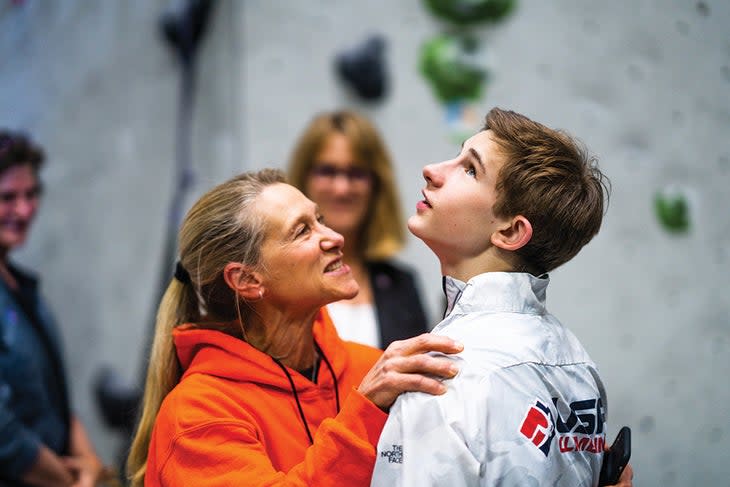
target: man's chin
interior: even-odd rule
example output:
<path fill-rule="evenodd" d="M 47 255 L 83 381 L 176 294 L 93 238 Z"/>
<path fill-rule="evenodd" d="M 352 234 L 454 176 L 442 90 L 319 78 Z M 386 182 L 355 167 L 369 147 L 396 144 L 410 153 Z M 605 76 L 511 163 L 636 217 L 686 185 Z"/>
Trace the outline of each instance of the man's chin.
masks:
<path fill-rule="evenodd" d="M 424 241 L 427 235 L 426 229 L 424 223 L 421 218 L 417 215 L 413 215 L 408 219 L 407 226 L 409 230 L 413 235 Z"/>
<path fill-rule="evenodd" d="M 407 221 L 407 227 L 408 229 L 413 235 L 418 236 L 419 223 L 419 215 L 415 214 L 411 216 L 410 216 Z"/>

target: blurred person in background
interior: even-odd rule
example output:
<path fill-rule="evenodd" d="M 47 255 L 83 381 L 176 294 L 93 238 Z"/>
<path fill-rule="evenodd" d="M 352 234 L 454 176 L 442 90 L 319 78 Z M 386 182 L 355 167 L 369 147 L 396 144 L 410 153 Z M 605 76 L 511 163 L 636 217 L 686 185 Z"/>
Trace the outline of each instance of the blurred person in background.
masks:
<path fill-rule="evenodd" d="M 253 486 L 258 485 L 369 486 L 377 441 L 388 410 L 398 394 L 410 390 L 439 394 L 444 390 L 439 378 L 453 377 L 457 369 L 440 353 L 436 357 L 425 352 L 456 353 L 464 347 L 447 338 L 428 334 L 391 344 L 385 351 L 340 339 L 324 307 L 331 302 L 355 297 L 359 287 L 343 258 L 344 238 L 324 224 L 315 204 L 285 181 L 282 171 L 266 170 L 240 175 L 210 190 L 193 205 L 179 231 L 179 264 L 160 304 L 149 364 L 141 417 L 127 464 L 133 486 Z"/>
<path fill-rule="evenodd" d="M 344 261 L 351 269 L 360 289 L 356 297 L 328 305 L 328 310 L 341 338 L 385 349 L 393 341 L 415 336 L 429 330 L 414 272 L 392 260 L 405 244 L 406 234 L 391 158 L 385 144 L 374 125 L 364 117 L 352 111 L 342 110 L 317 114 L 306 127 L 296 143 L 289 164 L 289 181 L 317 204 L 326 224 L 345 238 Z"/>
<path fill-rule="evenodd" d="M 90 487 L 96 485 L 104 471 L 81 421 L 71 413 L 58 328 L 39 290 L 38 278 L 9 261 L 8 254 L 26 241 L 40 202 L 42 187 L 38 173 L 44 161 L 43 151 L 24 135 L 6 130 L 0 131 L 0 486 L 69 486 Z"/>

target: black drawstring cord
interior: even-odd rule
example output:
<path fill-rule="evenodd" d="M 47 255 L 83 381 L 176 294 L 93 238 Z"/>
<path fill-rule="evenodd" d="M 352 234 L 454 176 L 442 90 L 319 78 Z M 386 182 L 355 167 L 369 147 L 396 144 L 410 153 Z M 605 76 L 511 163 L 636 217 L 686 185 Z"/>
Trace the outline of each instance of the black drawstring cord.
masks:
<path fill-rule="evenodd" d="M 308 423 L 304 414 L 303 409 L 299 400 L 297 391 L 292 378 L 286 367 L 276 358 L 272 357 L 272 359 L 282 370 L 285 374 L 290 384 L 300 416 L 307 434 L 310 444 L 313 444 L 313 437 L 309 428 Z M 340 403 L 337 379 L 333 369 L 330 363 L 316 342 L 315 341 L 314 345 L 317 352 L 322 359 L 323 359 L 329 370 L 334 384 L 336 404 L 337 414 L 340 410 Z"/>
<path fill-rule="evenodd" d="M 297 407 L 308 437 L 310 444 L 313 444 L 313 438 L 311 433 L 305 416 L 301 405 L 298 396 L 297 391 L 292 378 L 290 374 L 287 370 L 285 366 L 276 358 L 272 357 L 273 361 L 282 369 L 289 381 L 291 389 L 293 393 Z"/>
<path fill-rule="evenodd" d="M 340 404 L 338 384 L 336 376 L 332 367 L 329 361 L 316 342 L 314 344 L 316 350 L 319 355 L 323 360 L 327 366 L 330 372 L 334 384 L 336 403 L 336 414 L 340 413 Z"/>

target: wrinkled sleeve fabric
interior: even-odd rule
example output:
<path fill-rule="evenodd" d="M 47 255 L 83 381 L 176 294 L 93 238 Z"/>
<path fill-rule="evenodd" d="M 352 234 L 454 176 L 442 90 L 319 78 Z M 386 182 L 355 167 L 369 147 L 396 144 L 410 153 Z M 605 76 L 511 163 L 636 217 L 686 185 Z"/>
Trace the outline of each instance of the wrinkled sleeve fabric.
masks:
<path fill-rule="evenodd" d="M 6 401 L 0 397 L 0 471 L 6 476 L 12 479 L 18 479 L 32 467 L 39 453 L 41 442 L 37 435 L 26 428 L 9 408 Z M 0 396 L 10 387 L 5 382 L 0 380 Z"/>
<path fill-rule="evenodd" d="M 375 487 L 396 486 L 446 486 L 455 487 L 478 486 L 482 465 L 472 451 L 480 448 L 462 428 L 466 422 L 460 411 L 463 411 L 462 399 L 457 391 L 450 389 L 444 396 L 432 396 L 422 393 L 408 393 L 400 396 L 392 408 L 378 444 L 376 461 L 371 485 Z"/>
<path fill-rule="evenodd" d="M 308 448 L 304 461 L 285 472 L 278 471 L 274 468 L 258 435 L 253 420 L 215 421 L 186 430 L 173 439 L 167 452 L 161 454 L 159 471 L 146 473 L 145 485 L 166 487 L 190 485 L 201 487 L 248 486 L 369 486 L 375 455 L 375 447 L 387 415 L 359 393 L 353 391 L 343 404 L 341 411 L 336 417 L 325 420 L 320 426 L 314 438 L 314 444 Z"/>

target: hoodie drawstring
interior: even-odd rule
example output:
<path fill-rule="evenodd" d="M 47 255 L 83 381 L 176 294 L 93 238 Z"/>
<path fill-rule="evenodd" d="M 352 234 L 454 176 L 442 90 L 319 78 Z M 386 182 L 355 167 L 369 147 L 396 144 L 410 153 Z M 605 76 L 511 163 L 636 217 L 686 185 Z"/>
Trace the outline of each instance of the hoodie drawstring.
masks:
<path fill-rule="evenodd" d="M 289 381 L 291 389 L 293 393 L 299 413 L 304 425 L 310 444 L 313 444 L 313 439 L 301 405 L 298 396 L 293 380 L 290 374 L 284 365 L 277 359 L 272 357 L 273 360 L 284 372 Z"/>
<path fill-rule="evenodd" d="M 340 406 L 339 391 L 337 379 L 333 369 L 330 363 L 325 355 L 322 351 L 318 344 L 315 341 L 314 345 L 317 352 L 321 358 L 322 358 L 330 372 L 334 385 L 336 404 L 336 414 L 338 414 L 340 410 Z"/>
<path fill-rule="evenodd" d="M 282 370 L 288 379 L 298 410 L 301 419 L 311 446 L 313 443 L 313 437 L 310 430 L 302 407 L 298 395 L 293 379 L 286 367 L 276 358 L 272 357 L 272 359 Z M 337 378 L 330 363 L 315 341 L 315 348 L 322 359 L 323 359 L 329 370 L 334 384 L 336 404 L 337 414 L 340 410 L 340 405 Z"/>

